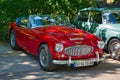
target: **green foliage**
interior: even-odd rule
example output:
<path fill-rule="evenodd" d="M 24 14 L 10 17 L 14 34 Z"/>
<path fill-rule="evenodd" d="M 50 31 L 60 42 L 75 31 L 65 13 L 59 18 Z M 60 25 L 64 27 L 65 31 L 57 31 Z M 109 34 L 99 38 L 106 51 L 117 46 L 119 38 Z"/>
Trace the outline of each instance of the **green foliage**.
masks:
<path fill-rule="evenodd" d="M 6 42 L 7 38 L 7 33 L 8 27 L 10 23 L 11 22 L 15 21 L 16 17 L 21 16 L 27 16 L 31 14 L 48 14 L 52 15 L 59 14 L 64 14 L 68 16 L 69 16 L 70 19 L 75 15 L 77 11 L 81 8 L 93 6 L 96 6 L 95 2 L 93 1 L 95 0 L 0 0 L 0 40 L 5 40 Z"/>

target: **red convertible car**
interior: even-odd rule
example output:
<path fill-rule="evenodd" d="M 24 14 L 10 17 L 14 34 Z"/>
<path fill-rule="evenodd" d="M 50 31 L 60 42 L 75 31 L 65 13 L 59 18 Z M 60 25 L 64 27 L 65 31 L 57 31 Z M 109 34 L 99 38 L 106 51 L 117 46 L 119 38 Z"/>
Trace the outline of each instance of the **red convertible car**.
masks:
<path fill-rule="evenodd" d="M 55 24 L 60 22 L 59 21 L 59 20 L 57 21 L 49 16 L 43 16 L 31 15 L 27 18 L 28 17 L 20 17 L 16 19 L 16 22 L 11 23 L 9 27 L 8 33 L 10 41 L 10 44 L 13 49 L 17 49 L 21 48 L 34 55 L 39 57 L 39 63 L 42 69 L 46 71 L 51 71 L 55 69 L 56 67 L 56 65 L 66 65 L 76 67 L 87 66 L 96 65 L 98 64 L 105 59 L 105 55 L 103 53 L 104 42 L 99 39 L 99 38 L 92 34 L 79 29 L 76 29 L 72 27 L 63 25 L 61 24 Z M 59 17 L 60 21 L 62 18 Z M 64 18 L 63 22 L 65 20 Z"/>

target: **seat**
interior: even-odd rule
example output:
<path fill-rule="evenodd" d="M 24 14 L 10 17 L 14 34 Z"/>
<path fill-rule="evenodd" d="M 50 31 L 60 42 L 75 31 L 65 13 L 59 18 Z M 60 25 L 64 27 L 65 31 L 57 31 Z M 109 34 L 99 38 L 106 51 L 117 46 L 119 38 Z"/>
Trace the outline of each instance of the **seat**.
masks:
<path fill-rule="evenodd" d="M 41 17 L 40 17 L 36 15 L 30 15 L 29 18 L 28 27 L 33 28 L 37 26 L 41 26 L 42 25 L 41 22 Z"/>
<path fill-rule="evenodd" d="M 21 17 L 17 17 L 16 21 L 16 25 L 19 26 L 21 23 Z"/>
<path fill-rule="evenodd" d="M 42 24 L 41 25 L 41 20 L 42 18 L 38 16 L 35 16 L 34 19 L 36 26 L 41 26 Z"/>
<path fill-rule="evenodd" d="M 115 23 L 117 22 L 115 17 L 112 13 L 108 16 L 110 17 L 109 21 L 110 19 L 110 22 Z"/>
<path fill-rule="evenodd" d="M 27 17 L 17 17 L 16 22 L 17 27 L 18 26 L 27 27 L 28 20 Z"/>

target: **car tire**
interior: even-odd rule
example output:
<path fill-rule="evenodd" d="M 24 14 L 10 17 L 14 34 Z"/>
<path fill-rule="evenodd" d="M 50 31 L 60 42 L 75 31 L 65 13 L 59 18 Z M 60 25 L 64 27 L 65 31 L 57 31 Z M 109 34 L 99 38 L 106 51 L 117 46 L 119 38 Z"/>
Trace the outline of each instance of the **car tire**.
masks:
<path fill-rule="evenodd" d="M 10 45 L 12 49 L 17 50 L 19 49 L 19 47 L 16 40 L 16 36 L 14 30 L 12 29 L 10 33 Z"/>
<path fill-rule="evenodd" d="M 42 44 L 39 49 L 39 63 L 42 69 L 46 71 L 51 71 L 55 70 L 55 64 L 52 63 L 53 60 L 52 57 L 51 53 L 47 44 Z"/>
<path fill-rule="evenodd" d="M 101 62 L 102 61 L 98 62 L 94 62 L 94 65 L 92 66 L 98 66 Z"/>
<path fill-rule="evenodd" d="M 120 60 L 120 41 L 117 39 L 114 39 L 110 40 L 110 41 L 108 45 L 108 51 L 110 55 L 110 57 L 116 60 Z"/>

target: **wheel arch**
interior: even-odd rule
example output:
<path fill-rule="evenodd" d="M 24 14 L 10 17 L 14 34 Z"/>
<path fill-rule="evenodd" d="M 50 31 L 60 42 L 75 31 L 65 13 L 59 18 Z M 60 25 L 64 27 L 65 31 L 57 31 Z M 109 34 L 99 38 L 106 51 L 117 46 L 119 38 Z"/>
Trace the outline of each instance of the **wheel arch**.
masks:
<path fill-rule="evenodd" d="M 12 30 L 14 30 L 12 26 L 8 31 L 8 38 L 10 38 L 10 34 Z"/>
<path fill-rule="evenodd" d="M 41 45 L 46 44 L 47 44 L 47 42 L 43 42 L 39 44 L 38 51 L 38 55 L 39 53 L 40 50 L 39 49 Z"/>
<path fill-rule="evenodd" d="M 14 22 L 10 24 L 8 28 L 8 38 L 10 38 L 10 36 L 11 30 L 12 30 L 16 27 L 16 23 Z"/>
<path fill-rule="evenodd" d="M 44 44 L 48 45 L 49 49 L 50 49 L 51 55 L 53 58 L 52 52 L 53 54 L 53 44 L 52 43 L 44 42 L 46 41 L 42 42 L 39 44 L 38 50 L 38 54 L 39 56 L 40 46 Z"/>
<path fill-rule="evenodd" d="M 60 40 L 57 39 L 50 35 L 46 35 L 50 37 L 43 36 L 45 37 L 43 37 L 38 41 L 40 41 L 38 47 L 38 54 L 36 55 L 39 55 L 39 49 L 42 44 L 47 44 L 50 50 L 52 57 L 54 57 L 55 51 L 55 49 L 54 48 L 56 43 L 60 43 Z M 41 41 L 41 39 L 42 39 L 42 40 Z"/>

